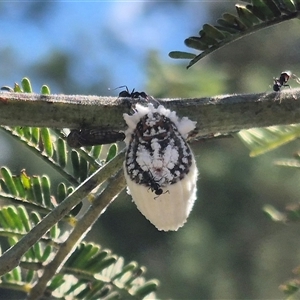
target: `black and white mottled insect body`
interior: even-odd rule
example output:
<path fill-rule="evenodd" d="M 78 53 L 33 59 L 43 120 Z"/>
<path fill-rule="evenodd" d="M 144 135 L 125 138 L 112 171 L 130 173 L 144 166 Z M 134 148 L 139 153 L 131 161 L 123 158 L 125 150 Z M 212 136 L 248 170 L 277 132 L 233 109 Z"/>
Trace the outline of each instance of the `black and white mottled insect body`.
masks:
<path fill-rule="evenodd" d="M 125 141 L 127 148 L 126 156 L 124 164 L 124 170 L 129 192 L 132 196 L 138 208 L 145 216 L 150 221 L 160 230 L 176 230 L 184 224 L 191 210 L 196 197 L 196 184 L 198 171 L 196 166 L 194 157 L 189 147 L 186 142 L 186 138 L 189 132 L 194 129 L 195 123 L 186 118 L 179 119 L 174 111 L 171 111 L 160 105 L 156 109 L 153 104 L 148 104 L 147 107 L 137 104 L 134 115 L 124 114 L 124 118 L 128 126 Z M 151 196 L 146 191 L 152 190 Z M 156 197 L 152 197 L 155 193 Z"/>
<path fill-rule="evenodd" d="M 132 140 L 128 147 L 126 158 L 126 166 L 129 171 L 133 169 L 136 172 L 130 172 L 129 175 L 136 183 L 142 183 L 142 177 L 137 175 L 143 174 L 144 170 L 148 170 L 157 178 L 162 178 L 161 186 L 164 186 L 175 183 L 183 178 L 188 171 L 192 163 L 192 155 L 189 147 L 178 131 L 176 125 L 168 118 L 158 113 L 153 113 L 150 119 L 148 115 L 147 115 L 142 118 L 137 125 L 134 133 L 132 136 Z"/>

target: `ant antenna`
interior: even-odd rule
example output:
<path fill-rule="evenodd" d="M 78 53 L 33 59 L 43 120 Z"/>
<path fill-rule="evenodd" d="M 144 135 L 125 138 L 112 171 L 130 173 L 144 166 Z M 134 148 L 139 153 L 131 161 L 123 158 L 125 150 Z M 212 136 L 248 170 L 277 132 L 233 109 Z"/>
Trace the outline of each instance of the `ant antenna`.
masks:
<path fill-rule="evenodd" d="M 128 87 L 125 85 L 123 85 L 112 89 L 110 88 L 107 89 L 109 90 L 114 90 L 125 87 L 128 92 L 129 92 Z"/>
<path fill-rule="evenodd" d="M 162 190 L 160 187 L 161 193 L 159 194 L 158 195 L 156 190 L 155 194 L 158 196 L 154 197 L 154 200 L 156 200 L 159 196 L 163 194 L 170 193 L 169 190 L 167 190 L 163 193 L 162 194 Z"/>

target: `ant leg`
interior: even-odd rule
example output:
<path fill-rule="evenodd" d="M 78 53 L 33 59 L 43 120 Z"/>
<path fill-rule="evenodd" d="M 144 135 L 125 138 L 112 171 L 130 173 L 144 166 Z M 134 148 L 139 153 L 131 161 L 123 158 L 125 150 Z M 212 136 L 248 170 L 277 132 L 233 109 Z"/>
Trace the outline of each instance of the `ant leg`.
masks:
<path fill-rule="evenodd" d="M 161 106 L 161 104 L 158 100 L 153 97 L 148 95 L 146 99 L 146 100 L 148 103 L 152 103 L 156 109 L 160 104 Z"/>
<path fill-rule="evenodd" d="M 299 84 L 300 84 L 300 79 L 294 74 L 293 73 L 291 77 Z"/>
<path fill-rule="evenodd" d="M 170 194 L 169 190 L 165 191 L 167 192 L 161 193 L 164 194 L 169 193 Z M 155 197 L 153 198 L 156 199 L 160 196 L 162 195 L 160 194 Z"/>

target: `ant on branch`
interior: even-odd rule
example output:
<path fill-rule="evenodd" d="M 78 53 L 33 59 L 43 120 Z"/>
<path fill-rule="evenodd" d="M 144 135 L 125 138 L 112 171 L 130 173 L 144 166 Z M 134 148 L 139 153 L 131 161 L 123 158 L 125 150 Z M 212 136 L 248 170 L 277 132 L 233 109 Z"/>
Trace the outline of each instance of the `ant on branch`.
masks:
<path fill-rule="evenodd" d="M 125 85 L 121 86 L 116 88 L 116 89 L 125 87 L 127 89 L 125 90 L 124 90 L 119 93 L 119 97 L 130 98 L 141 98 L 139 97 L 147 99 L 148 95 L 144 92 L 138 92 L 134 90 L 136 89 L 133 89 L 130 93 L 128 87 Z"/>
<path fill-rule="evenodd" d="M 160 106 L 160 102 L 156 99 L 154 97 L 150 96 L 144 92 L 139 92 L 134 89 L 130 92 L 127 86 L 125 85 L 124 85 L 116 88 L 115 89 L 121 88 L 125 87 L 126 89 L 120 92 L 118 97 L 125 98 L 137 99 L 142 100 L 140 99 L 147 101 L 145 102 L 151 103 L 156 107 Z"/>
<path fill-rule="evenodd" d="M 158 182 L 160 181 L 158 180 L 156 180 L 153 175 L 150 171 L 144 171 L 143 174 L 143 178 L 146 184 L 150 186 L 149 189 L 157 195 L 157 196 L 153 198 L 156 199 L 161 195 L 164 194 L 169 193 L 168 189 L 167 191 L 163 193 L 163 190 Z"/>
<path fill-rule="evenodd" d="M 296 82 L 300 84 L 300 80 L 294 73 L 293 75 L 291 71 L 285 71 L 281 73 L 279 78 L 272 78 L 274 79 L 273 90 L 277 92 L 279 92 L 280 91 L 282 87 L 286 86 L 291 87 L 287 83 L 290 78 L 294 79 Z"/>

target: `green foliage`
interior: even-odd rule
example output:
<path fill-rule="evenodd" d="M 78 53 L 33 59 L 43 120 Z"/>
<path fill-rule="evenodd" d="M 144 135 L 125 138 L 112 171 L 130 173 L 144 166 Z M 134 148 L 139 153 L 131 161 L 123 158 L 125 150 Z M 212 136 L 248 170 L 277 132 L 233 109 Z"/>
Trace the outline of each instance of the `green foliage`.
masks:
<path fill-rule="evenodd" d="M 300 0 L 251 0 L 253 1 L 241 0 L 244 2 L 251 3 L 246 5 L 238 4 L 235 5 L 237 13 L 237 16 L 229 13 L 224 13 L 221 18 L 217 20 L 218 25 L 204 24 L 202 29 L 199 32 L 199 36 L 193 36 L 186 39 L 185 42 L 186 46 L 198 50 L 203 51 L 198 55 L 186 52 L 176 51 L 169 52 L 170 58 L 191 59 L 188 68 L 207 55 L 220 48 L 242 37 L 250 34 L 256 31 L 290 19 L 297 18 L 300 10 Z"/>
<path fill-rule="evenodd" d="M 77 299 L 100 299 L 105 296 L 122 294 L 127 300 L 131 296 L 136 296 L 140 299 L 156 290 L 158 283 L 155 279 L 146 282 L 143 276 L 145 270 L 134 261 L 125 266 L 123 258 L 111 254 L 110 250 L 102 250 L 100 246 L 90 243 L 80 243 L 74 251 L 61 270 L 51 281 L 47 289 L 52 292 L 58 297 L 65 297 L 71 295 Z M 28 292 L 34 284 L 38 277 L 38 271 L 43 269 L 43 264 L 49 263 L 56 251 L 60 246 L 62 234 L 65 234 L 65 230 L 60 230 L 58 223 L 36 244 L 30 248 L 22 259 L 20 266 L 11 271 L 3 276 L 0 283 L 0 287 L 5 287 L 9 286 L 14 289 Z M 25 207 L 21 205 L 15 206 L 4 206 L 0 211 L 0 235 L 6 238 L 10 246 L 13 246 L 41 220 L 41 215 L 35 211 L 28 212 Z"/>
<path fill-rule="evenodd" d="M 272 126 L 264 128 L 254 128 L 247 130 L 241 130 L 237 135 L 251 151 L 249 155 L 253 157 L 259 155 L 260 155 L 266 152 L 274 149 L 295 139 L 299 138 L 300 134 L 300 124 L 291 124 L 293 125 Z"/>
<path fill-rule="evenodd" d="M 300 222 L 300 204 L 290 205 L 286 207 L 284 211 L 279 211 L 271 205 L 267 205 L 263 208 L 264 214 L 272 220 L 272 221 L 284 224 L 288 224 L 292 222 Z M 298 293 L 300 288 L 300 268 L 298 265 L 293 271 L 295 277 L 287 281 L 283 284 L 281 284 L 279 288 L 288 296 L 293 297 L 290 299 L 295 299 L 296 293 Z"/>
<path fill-rule="evenodd" d="M 281 290 L 288 296 L 292 296 L 297 292 L 299 291 L 300 285 L 300 279 L 293 279 L 280 286 Z M 294 299 L 293 297 L 292 299 Z"/>
<path fill-rule="evenodd" d="M 9 246 L 13 246 L 42 220 L 45 215 L 63 202 L 66 197 L 76 191 L 78 186 L 106 162 L 113 160 L 118 151 L 117 145 L 112 145 L 106 154 L 102 146 L 71 149 L 65 142 L 67 131 L 22 127 L 3 127 L 3 129 L 41 158 L 63 176 L 65 181 L 53 184 L 48 176 L 36 176 L 28 175 L 25 170 L 15 176 L 8 168 L 1 168 L 1 200 L 5 203 L 0 211 L 0 235 Z M 152 292 L 157 288 L 157 280 L 144 281 L 144 269 L 133 262 L 125 265 L 123 259 L 94 244 L 80 242 L 57 274 L 53 277 L 47 286 L 47 295 L 58 297 L 69 297 L 81 299 L 115 299 L 119 297 L 129 299 L 148 297 L 154 300 L 155 296 Z M 256 30 L 294 17 L 299 8 L 299 1 L 289 0 L 254 1 L 246 1 L 249 5 L 236 5 L 238 17 L 225 13 L 216 27 L 205 23 L 199 37 L 188 39 L 187 45 L 203 52 L 197 56 L 191 53 L 173 52 L 174 57 L 192 59 L 190 66 L 206 55 L 224 45 Z M 68 238 L 70 230 L 75 227 L 78 220 L 75 216 L 80 209 L 79 205 L 45 234 L 40 241 L 26 251 L 19 266 L 15 268 L 2 277 L 0 287 L 30 292 L 38 279 L 37 273 L 48 267 L 50 262 L 62 244 L 62 237 Z M 202 85 L 209 83 L 214 94 L 220 89 L 221 84 L 226 85 L 223 79 L 218 82 L 214 79 L 220 79 L 220 70 L 215 71 L 216 75 L 206 74 L 200 78 L 191 73 L 191 78 L 185 75 L 181 76 L 179 69 L 163 68 L 161 64 L 155 64 L 158 93 L 151 88 L 151 92 L 157 95 L 166 92 L 166 96 L 184 96 L 184 88 L 193 89 L 197 97 Z M 297 125 L 250 130 L 239 134 L 251 150 L 252 155 L 261 154 L 297 137 Z M 264 213 L 274 221 L 282 223 L 299 221 L 299 207 L 288 207 L 285 212 L 281 212 L 270 206 L 265 206 Z M 191 231 L 191 235 L 186 235 L 182 249 L 185 254 L 195 248 L 196 239 L 203 238 L 205 231 L 195 231 L 196 225 Z M 288 295 L 292 295 L 299 290 L 299 280 L 293 279 L 280 287 Z M 29 80 L 23 79 L 21 85 L 15 84 L 13 89 L 6 87 L 8 91 L 23 92 L 32 92 Z M 217 216 L 213 223 L 218 225 L 222 221 L 216 208 L 213 213 Z M 41 94 L 50 94 L 50 89 L 44 85 L 41 90 Z M 170 90 L 167 84 L 162 84 L 162 78 L 174 84 Z M 195 280 L 197 285 L 200 285 L 198 277 L 192 274 L 189 281 Z M 233 220 L 235 214 L 229 209 L 224 220 L 231 214 Z M 298 157 L 293 160 L 294 166 L 299 166 Z M 184 262 L 182 270 L 186 272 L 188 264 Z M 222 163 L 219 174 L 226 169 Z M 188 237 L 190 237 L 190 248 L 187 244 Z M 249 249 L 247 244 L 247 250 L 244 254 L 248 255 Z M 233 229 L 236 237 L 237 226 Z M 221 258 L 222 262 L 231 260 Z M 215 245 L 219 245 L 220 238 Z M 221 224 L 222 228 L 228 227 Z M 214 185 L 213 190 L 217 192 Z"/>
<path fill-rule="evenodd" d="M 85 147 L 75 150 L 70 148 L 65 141 L 66 136 L 64 131 L 46 128 L 18 127 L 13 128 L 5 126 L 1 128 L 24 145 L 35 154 L 56 170 L 57 175 L 61 174 L 65 182 L 57 182 L 54 187 L 52 181 L 47 175 L 40 176 L 27 174 L 25 169 L 15 176 L 8 167 L 0 167 L 0 199 L 1 203 L 0 214 L 0 236 L 7 246 L 0 247 L 0 252 L 4 252 L 7 247 L 17 248 L 19 241 L 41 222 L 46 215 L 61 204 L 69 195 L 78 193 L 78 197 L 82 196 L 77 191 L 79 185 L 104 164 L 113 161 L 119 151 L 116 144 L 111 144 L 106 154 L 101 146 Z M 123 258 L 113 254 L 108 250 L 103 249 L 98 245 L 91 243 L 80 242 L 80 237 L 72 241 L 75 249 L 68 254 L 68 258 L 59 271 L 47 284 L 44 299 L 51 296 L 61 298 L 72 297 L 72 299 L 115 299 L 119 298 L 132 299 L 155 298 L 154 292 L 159 284 L 157 280 L 146 281 L 144 277 L 145 269 L 134 262 L 125 265 Z M 76 217 L 82 206 L 82 201 L 60 221 L 50 228 L 37 243 L 27 249 L 26 253 L 22 256 L 19 265 L 1 277 L 0 287 L 9 289 L 22 291 L 28 295 L 39 282 L 41 271 L 47 269 L 61 248 L 70 238 L 72 232 L 76 231 L 76 226 L 80 219 Z M 21 86 L 15 84 L 13 91 L 22 92 L 32 92 L 30 81 L 24 77 Z M 50 89 L 46 86 L 42 86 L 42 93 L 49 93 Z M 89 192 L 93 191 L 93 185 L 91 185 Z M 90 200 L 95 196 L 87 195 Z M 95 220 L 91 220 L 91 226 Z"/>
<path fill-rule="evenodd" d="M 14 127 L 2 126 L 1 129 L 11 134 L 15 138 L 37 155 L 40 155 L 43 160 L 51 164 L 66 180 L 75 185 L 83 181 L 97 169 L 104 164 L 105 160 L 97 160 L 99 156 L 98 152 L 99 150 L 99 146 L 95 146 L 90 149 L 70 149 L 65 141 L 66 135 L 63 130 L 55 130 L 47 128 L 23 127 Z M 80 168 L 85 165 L 85 170 Z"/>
<path fill-rule="evenodd" d="M 41 176 L 42 177 L 36 175 L 32 176 L 27 175 L 25 170 L 22 170 L 19 175 L 12 175 L 10 170 L 3 166 L 0 170 L 1 176 L 0 180 L 1 190 L 0 195 L 3 202 L 7 205 L 23 205 L 25 208 L 36 211 L 43 215 L 48 214 L 57 204 L 61 202 L 74 190 L 71 186 L 67 189 L 65 183 L 59 183 L 57 187 L 57 191 L 55 195 L 51 195 L 51 183 L 49 177 L 45 175 Z M 65 192 L 62 197 L 61 187 L 65 186 Z"/>

